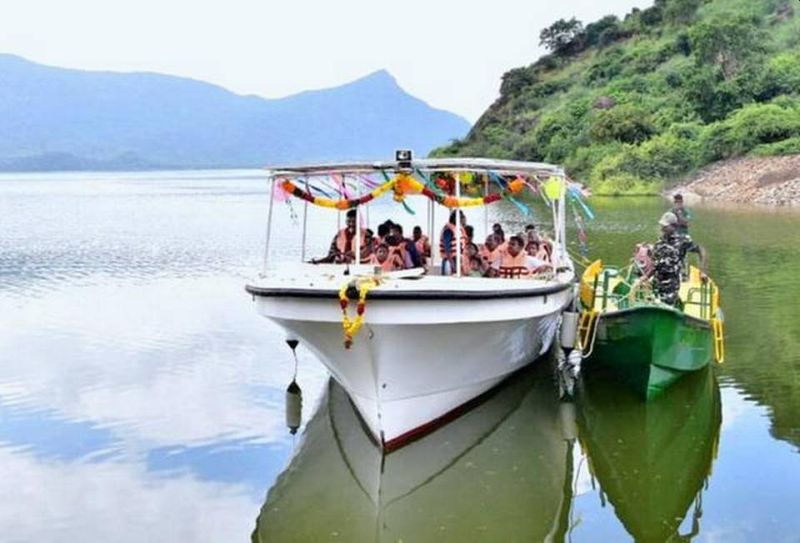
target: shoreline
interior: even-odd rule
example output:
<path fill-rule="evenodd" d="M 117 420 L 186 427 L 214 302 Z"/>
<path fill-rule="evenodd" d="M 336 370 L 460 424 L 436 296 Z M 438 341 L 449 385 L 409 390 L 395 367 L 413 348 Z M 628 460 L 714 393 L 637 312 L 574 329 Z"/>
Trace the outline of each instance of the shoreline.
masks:
<path fill-rule="evenodd" d="M 748 207 L 767 208 L 800 208 L 800 155 L 788 155 L 784 156 L 764 157 L 747 156 L 715 163 L 704 168 L 664 192 L 665 197 L 670 197 L 674 194 L 680 192 L 688 204 L 734 204 Z"/>

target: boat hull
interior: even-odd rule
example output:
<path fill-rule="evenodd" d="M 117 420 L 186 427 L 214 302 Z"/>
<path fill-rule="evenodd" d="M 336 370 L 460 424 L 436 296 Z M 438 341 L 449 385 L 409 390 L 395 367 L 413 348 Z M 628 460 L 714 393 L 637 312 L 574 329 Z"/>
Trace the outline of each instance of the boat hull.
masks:
<path fill-rule="evenodd" d="M 702 369 L 710 363 L 714 355 L 713 332 L 708 322 L 693 318 L 673 309 L 660 306 L 642 306 L 629 309 L 604 313 L 597 324 L 597 335 L 591 357 L 586 365 L 587 370 L 602 368 L 613 372 L 631 387 L 642 398 L 646 400 L 657 396 L 685 374 Z"/>
<path fill-rule="evenodd" d="M 426 290 L 423 285 L 413 284 L 414 291 L 391 290 L 373 293 L 367 298 L 365 324 L 348 350 L 343 345 L 342 314 L 335 296 L 312 295 L 252 288 L 258 312 L 279 325 L 313 352 L 348 393 L 376 442 L 389 451 L 421 436 L 457 415 L 461 408 L 546 352 L 552 343 L 562 310 L 574 298 L 571 284 L 537 286 L 526 291 L 517 287 L 511 294 L 506 291 L 495 297 L 478 288 L 460 293 Z"/>

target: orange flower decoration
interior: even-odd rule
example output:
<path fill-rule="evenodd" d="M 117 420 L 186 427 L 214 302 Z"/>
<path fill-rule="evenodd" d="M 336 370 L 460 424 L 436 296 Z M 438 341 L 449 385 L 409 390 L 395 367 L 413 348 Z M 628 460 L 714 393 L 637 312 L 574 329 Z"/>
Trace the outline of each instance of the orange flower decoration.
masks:
<path fill-rule="evenodd" d="M 525 180 L 519 177 L 509 183 L 508 189 L 511 193 L 516 194 L 520 192 L 524 189 L 525 185 Z"/>
<path fill-rule="evenodd" d="M 449 208 L 454 208 L 459 206 L 459 202 L 457 198 L 453 196 L 445 196 L 443 202 L 444 205 Z"/>

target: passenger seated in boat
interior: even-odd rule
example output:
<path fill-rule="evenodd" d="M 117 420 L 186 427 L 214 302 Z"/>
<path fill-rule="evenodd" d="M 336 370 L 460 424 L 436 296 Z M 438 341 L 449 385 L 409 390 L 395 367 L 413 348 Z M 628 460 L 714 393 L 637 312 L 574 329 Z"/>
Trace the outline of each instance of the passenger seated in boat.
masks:
<path fill-rule="evenodd" d="M 494 234 L 489 234 L 486 239 L 484 245 L 480 248 L 479 253 L 484 260 L 487 266 L 490 266 L 503 255 L 503 251 L 499 249 L 498 237 Z"/>
<path fill-rule="evenodd" d="M 485 274 L 485 266 L 482 258 L 478 256 L 472 256 L 469 260 L 469 271 L 465 274 L 470 277 L 483 277 Z"/>
<path fill-rule="evenodd" d="M 501 252 L 506 252 L 507 248 L 507 243 L 504 231 L 502 227 L 498 222 L 493 225 L 493 233 L 497 239 L 497 244 Z"/>
<path fill-rule="evenodd" d="M 467 242 L 468 243 L 473 243 L 474 231 L 474 227 L 471 225 L 466 225 L 464 228 L 466 234 Z"/>
<path fill-rule="evenodd" d="M 411 239 L 404 237 L 402 224 L 393 223 L 390 229 L 390 235 L 394 246 L 400 248 L 401 255 L 405 264 L 406 269 L 414 268 L 422 266 L 422 260 L 417 250 L 415 242 Z"/>
<path fill-rule="evenodd" d="M 365 241 L 361 249 L 361 263 L 367 263 L 369 259 L 370 255 L 374 253 L 376 246 L 376 241 L 374 237 L 374 232 L 370 229 L 366 229 L 364 233 Z"/>
<path fill-rule="evenodd" d="M 553 270 L 547 251 L 541 247 L 541 244 L 534 242 L 529 242 L 525 249 L 528 256 L 527 262 L 526 264 L 531 274 L 535 274 Z"/>
<path fill-rule="evenodd" d="M 536 228 L 534 224 L 529 224 L 525 226 L 525 237 L 528 243 L 534 242 L 539 243 L 540 239 L 536 231 Z"/>
<path fill-rule="evenodd" d="M 541 247 L 540 251 L 541 255 L 540 255 L 542 259 L 546 260 L 547 262 L 552 263 L 553 258 L 552 260 L 553 245 L 550 240 L 542 240 L 540 243 Z"/>
<path fill-rule="evenodd" d="M 390 228 L 393 223 L 389 220 L 385 221 L 385 222 L 378 225 L 376 241 L 376 249 L 378 244 L 383 243 L 390 232 Z"/>
<path fill-rule="evenodd" d="M 494 223 L 492 227 L 492 233 L 498 236 L 500 240 L 504 240 L 504 232 L 501 224 L 499 223 Z"/>
<path fill-rule="evenodd" d="M 551 253 L 548 243 L 545 241 L 537 241 L 535 242 L 529 241 L 526 247 L 526 251 L 529 256 L 545 264 L 549 264 L 552 262 Z"/>
<path fill-rule="evenodd" d="M 421 227 L 416 225 L 413 230 L 413 240 L 416 246 L 419 255 L 423 265 L 427 264 L 427 259 L 431 258 L 431 247 L 429 238 L 427 236 L 423 235 Z"/>
<path fill-rule="evenodd" d="M 356 209 L 350 209 L 346 215 L 346 226 L 337 233 L 333 239 L 327 256 L 319 259 L 312 259 L 310 263 L 352 263 L 355 259 L 355 252 L 353 246 L 356 230 Z M 366 241 L 365 236 L 361 236 L 361 249 L 365 246 Z"/>
<path fill-rule="evenodd" d="M 442 275 L 449 275 L 454 274 L 457 269 L 456 264 L 457 247 L 456 242 L 457 238 L 456 219 L 456 210 L 452 211 L 448 221 L 443 228 L 440 235 L 440 255 L 442 259 L 442 266 L 441 271 Z M 458 211 L 460 214 L 461 226 L 460 236 L 462 255 L 464 251 L 466 242 L 466 233 L 464 229 L 466 222 L 463 212 Z"/>
<path fill-rule="evenodd" d="M 495 261 L 494 267 L 498 270 L 498 277 L 515 279 L 529 275 L 528 256 L 524 249 L 524 241 L 518 236 L 513 236 L 509 239 L 507 249 L 500 259 Z"/>
<path fill-rule="evenodd" d="M 466 250 L 462 257 L 462 275 L 467 275 L 471 270 L 471 261 L 473 257 L 480 258 L 479 249 L 474 243 L 468 243 L 466 246 Z"/>
<path fill-rule="evenodd" d="M 653 271 L 652 249 L 652 245 L 645 243 L 640 243 L 636 245 L 632 261 L 631 273 L 633 277 L 651 276 Z"/>
<path fill-rule="evenodd" d="M 401 257 L 397 254 L 390 251 L 390 247 L 385 243 L 378 245 L 374 254 L 370 256 L 369 263 L 375 266 L 380 267 L 382 272 L 391 272 L 393 271 L 402 270 L 404 267 Z"/>

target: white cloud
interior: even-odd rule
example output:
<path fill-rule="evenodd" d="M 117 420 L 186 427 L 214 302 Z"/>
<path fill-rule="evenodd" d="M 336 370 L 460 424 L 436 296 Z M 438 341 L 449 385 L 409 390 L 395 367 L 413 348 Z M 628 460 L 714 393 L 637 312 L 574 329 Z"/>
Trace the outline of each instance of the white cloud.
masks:
<path fill-rule="evenodd" d="M 246 438 L 261 441 L 286 441 L 282 393 L 292 376 L 291 356 L 278 329 L 256 314 L 240 283 L 212 278 L 157 279 L 144 286 L 133 280 L 112 281 L 98 286 L 73 287 L 27 300 L 22 307 L 0 314 L 0 402 L 24 410 L 47 410 L 68 421 L 86 421 L 111 430 L 127 451 L 163 446 L 199 444 L 224 439 Z M 309 354 L 301 349 L 300 383 L 306 394 L 304 416 L 308 418 L 327 376 L 325 369 Z"/>
<path fill-rule="evenodd" d="M 252 531 L 260 505 L 247 496 L 246 489 L 237 485 L 198 481 L 187 473 L 168 478 L 155 477 L 139 464 L 108 463 L 104 464 L 69 464 L 39 461 L 0 448 L 0 464 L 2 471 L 0 486 L 0 524 L 3 528 L 2 540 L 8 543 L 46 540 L 99 542 L 190 541 L 195 542 L 246 541 Z"/>

